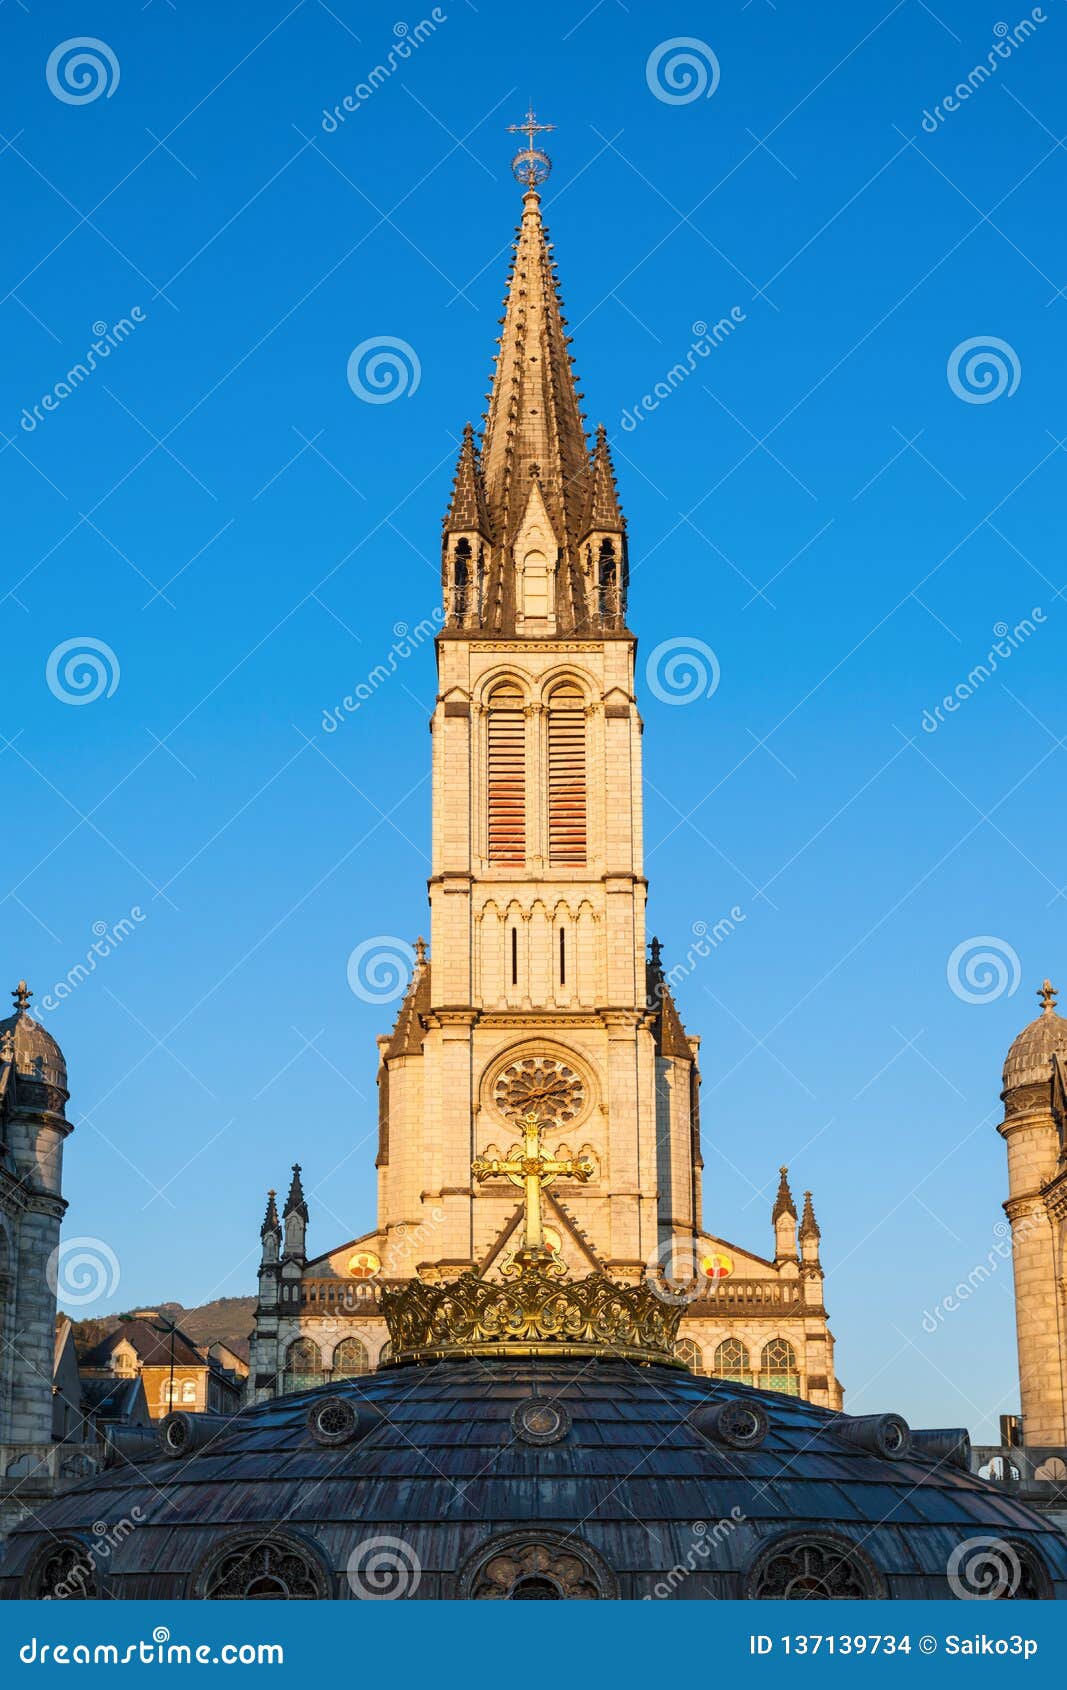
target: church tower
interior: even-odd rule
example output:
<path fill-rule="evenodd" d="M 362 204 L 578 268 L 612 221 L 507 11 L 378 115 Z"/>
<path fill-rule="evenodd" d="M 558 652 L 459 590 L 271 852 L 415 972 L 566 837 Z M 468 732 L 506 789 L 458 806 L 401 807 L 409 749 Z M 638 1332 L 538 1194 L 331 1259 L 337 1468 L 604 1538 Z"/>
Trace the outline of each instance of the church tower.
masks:
<path fill-rule="evenodd" d="M 471 1160 L 500 1153 L 524 1107 L 539 1111 L 552 1149 L 589 1158 L 596 1172 L 586 1187 L 560 1197 L 611 1273 L 639 1277 L 670 1233 L 695 1234 L 693 1142 L 688 1118 L 696 1052 L 683 1033 L 663 1049 L 664 1002 L 647 1002 L 640 722 L 634 687 L 635 639 L 626 622 L 626 532 L 604 429 L 588 443 L 540 196 L 531 185 L 523 198 L 481 451 L 467 425 L 444 529 L 442 564 L 446 623 L 438 641 L 438 696 L 433 718 L 433 842 L 430 886 L 432 963 L 418 981 L 420 1062 L 412 1065 L 409 1045 L 387 1052 L 388 1146 L 379 1157 L 383 1230 L 421 1231 L 429 1246 L 419 1266 L 449 1273 L 481 1262 L 515 1212 L 515 1192 L 504 1179 L 472 1194 Z"/>
<path fill-rule="evenodd" d="M 443 1282 L 470 1268 L 491 1277 L 505 1271 L 522 1239 L 522 1118 L 536 1115 L 546 1154 L 566 1169 L 545 1192 L 544 1239 L 571 1275 L 600 1271 L 625 1284 L 668 1275 L 685 1305 L 677 1354 L 695 1368 L 840 1405 L 811 1200 L 800 1226 L 784 1172 L 772 1216 L 774 1256 L 746 1252 L 703 1231 L 698 1048 L 680 1019 L 673 990 L 712 949 L 701 939 L 672 970 L 646 929 L 640 713 L 635 688 L 636 640 L 628 619 L 628 539 L 605 428 L 588 433 L 538 188 L 549 171 L 531 115 L 514 169 L 524 186 L 483 430 L 464 427 L 442 537 L 443 624 L 437 639 L 437 694 L 432 715 L 432 844 L 429 952 L 420 938 L 410 983 L 391 1033 L 379 1038 L 378 1227 L 314 1258 L 305 1249 L 306 1210 L 293 1221 L 287 1204 L 284 1253 L 272 1225 L 262 1267 L 252 1388 L 262 1396 L 308 1375 L 389 1361 L 378 1291 L 413 1276 Z"/>
<path fill-rule="evenodd" d="M 1015 1039 L 1004 1064 L 1002 1097 L 1006 1114 L 998 1129 L 1007 1145 L 1009 1197 L 1003 1206 L 1011 1226 L 1023 1439 L 1025 1446 L 1063 1449 L 1067 1444 L 1067 1021 L 1056 1012 L 1056 991 L 1046 979 L 1039 993 L 1041 1012 Z"/>
<path fill-rule="evenodd" d="M 21 980 L 14 992 L 15 1013 L 0 1022 L 0 1444 L 48 1445 L 53 1437 L 53 1381 L 57 1281 L 61 1223 L 68 1204 L 62 1196 L 63 1145 L 72 1128 L 64 1115 L 68 1097 L 66 1064 L 56 1040 L 29 1014 L 30 988 Z"/>

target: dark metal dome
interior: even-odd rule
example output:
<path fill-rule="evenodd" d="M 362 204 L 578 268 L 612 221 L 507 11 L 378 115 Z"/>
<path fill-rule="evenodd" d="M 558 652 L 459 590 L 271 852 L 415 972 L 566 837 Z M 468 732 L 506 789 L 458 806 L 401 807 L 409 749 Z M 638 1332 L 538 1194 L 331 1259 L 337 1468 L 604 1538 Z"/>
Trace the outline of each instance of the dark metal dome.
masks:
<path fill-rule="evenodd" d="M 9 1598 L 57 1594 L 133 1598 L 245 1597 L 596 1598 L 872 1597 L 943 1598 L 965 1594 L 1067 1597 L 1067 1542 L 1050 1524 L 966 1471 L 966 1436 L 911 1432 L 899 1416 L 841 1417 L 793 1397 L 694 1376 L 684 1370 L 615 1360 L 542 1357 L 455 1360 L 391 1369 L 256 1406 L 233 1419 L 177 1415 L 163 1456 L 155 1444 L 58 1499 L 12 1533 L 0 1571 L 0 1595 Z"/>
<path fill-rule="evenodd" d="M 1007 1092 L 1025 1085 L 1046 1082 L 1050 1079 L 1052 1058 L 1055 1054 L 1067 1061 L 1067 1020 L 1056 1012 L 1056 992 L 1047 979 L 1038 994 L 1042 1003 L 1042 1012 L 1018 1034 L 1008 1051 L 1003 1070 L 1003 1091 Z"/>
<path fill-rule="evenodd" d="M 43 1026 L 29 1015 L 27 1006 L 32 993 L 24 981 L 20 981 L 12 995 L 16 1004 L 16 1012 L 0 1021 L 0 1060 L 12 1059 L 16 1073 L 30 1080 L 44 1082 L 66 1092 L 67 1086 L 67 1070 L 64 1056 L 57 1042 Z"/>

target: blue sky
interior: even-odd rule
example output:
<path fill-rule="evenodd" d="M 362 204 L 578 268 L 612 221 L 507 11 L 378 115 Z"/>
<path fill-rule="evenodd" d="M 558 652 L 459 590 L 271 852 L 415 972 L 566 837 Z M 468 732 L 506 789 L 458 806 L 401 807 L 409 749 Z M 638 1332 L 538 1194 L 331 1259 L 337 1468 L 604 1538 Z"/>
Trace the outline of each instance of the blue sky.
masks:
<path fill-rule="evenodd" d="M 1057 138 L 1067 23 L 1059 0 L 954 111 L 942 101 L 1022 18 L 953 0 L 702 7 L 540 4 L 535 14 L 458 0 L 342 123 L 322 122 L 430 9 L 155 0 L 150 6 L 4 8 L 4 395 L 5 846 L 0 905 L 6 971 L 46 993 L 124 916 L 134 929 L 48 1019 L 73 1075 L 67 1234 L 107 1240 L 122 1268 L 115 1295 L 84 1310 L 252 1291 L 264 1189 L 305 1163 L 316 1252 L 374 1224 L 375 1038 L 395 1012 L 352 994 L 346 960 L 363 939 L 426 928 L 430 643 L 330 735 L 321 720 L 437 603 L 439 526 L 463 421 L 480 416 L 519 195 L 508 164 L 527 99 L 557 126 L 545 199 L 590 420 L 608 425 L 631 529 L 631 621 L 641 638 L 651 922 L 672 961 L 733 906 L 745 919 L 679 991 L 687 1026 L 703 1036 L 706 1224 L 723 1237 L 766 1251 L 779 1162 L 815 1194 L 848 1406 L 991 1432 L 1017 1399 L 1009 1264 L 931 1334 L 922 1317 L 998 1245 L 1006 1166 L 997 1131 L 1000 1064 L 1043 976 L 1067 970 L 1061 790 L 1062 548 L 1067 160 Z M 668 639 L 714 649 L 718 690 L 678 708 L 645 684 L 644 662 Z M 407 392 L 386 405 L 361 401 L 345 376 L 354 347 L 387 336 L 407 343 Z M 108 647 L 113 691 L 74 706 L 48 685 L 55 647 L 87 637 Z M 54 47 L 88 33 L 111 50 L 98 98 L 45 69 Z M 974 1003 L 949 988 L 948 958 L 981 937 L 994 941 L 1005 976 Z M 712 324 L 735 310 L 734 329 L 657 408 L 623 421 Z M 1032 627 L 958 710 L 923 730 L 929 712 L 1025 617 Z M 133 325 L 70 395 L 33 410 L 122 318 Z M 668 79 L 676 39 L 695 38 L 699 91 Z M 967 377 L 965 343 L 993 340 L 992 359 Z"/>

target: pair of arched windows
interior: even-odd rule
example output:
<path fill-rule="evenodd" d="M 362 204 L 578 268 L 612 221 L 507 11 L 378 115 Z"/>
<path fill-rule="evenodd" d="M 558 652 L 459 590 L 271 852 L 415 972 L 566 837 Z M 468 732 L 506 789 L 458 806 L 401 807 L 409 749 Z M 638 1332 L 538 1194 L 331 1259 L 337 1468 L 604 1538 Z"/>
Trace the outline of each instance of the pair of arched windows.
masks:
<path fill-rule="evenodd" d="M 546 707 L 544 790 L 547 795 L 544 852 L 551 866 L 581 866 L 587 862 L 587 761 L 585 699 L 577 685 L 564 682 L 550 694 Z M 489 862 L 503 866 L 522 866 L 527 860 L 527 737 L 523 696 L 516 682 L 504 682 L 490 695 L 487 724 L 487 854 Z"/>
<path fill-rule="evenodd" d="M 777 1338 L 768 1342 L 762 1348 L 759 1369 L 753 1369 L 748 1349 L 741 1339 L 733 1338 L 720 1342 L 715 1351 L 712 1372 L 714 1377 L 795 1395 L 799 1394 L 799 1371 L 795 1349 L 786 1339 Z M 700 1362 L 691 1360 L 688 1355 L 683 1357 L 695 1370 L 700 1371 Z M 692 1340 L 682 1340 L 686 1344 L 692 1344 Z"/>
<path fill-rule="evenodd" d="M 303 1377 L 320 1375 L 325 1372 L 322 1353 L 318 1345 L 311 1338 L 303 1337 L 294 1340 L 287 1346 L 285 1364 L 286 1375 Z M 334 1378 L 353 1376 L 371 1371 L 367 1348 L 358 1337 L 350 1336 L 341 1340 L 334 1349 L 331 1361 L 331 1371 Z"/>

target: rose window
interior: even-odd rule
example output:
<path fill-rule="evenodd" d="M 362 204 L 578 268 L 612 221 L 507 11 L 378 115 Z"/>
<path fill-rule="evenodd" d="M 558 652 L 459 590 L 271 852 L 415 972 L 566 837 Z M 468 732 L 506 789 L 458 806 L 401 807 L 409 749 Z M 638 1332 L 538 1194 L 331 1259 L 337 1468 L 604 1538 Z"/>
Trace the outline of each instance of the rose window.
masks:
<path fill-rule="evenodd" d="M 543 1056 L 517 1060 L 505 1068 L 496 1079 L 493 1093 L 495 1106 L 505 1117 L 514 1120 L 531 1112 L 536 1113 L 543 1123 L 562 1127 L 576 1119 L 585 1105 L 585 1088 L 581 1076 L 561 1059 Z"/>

